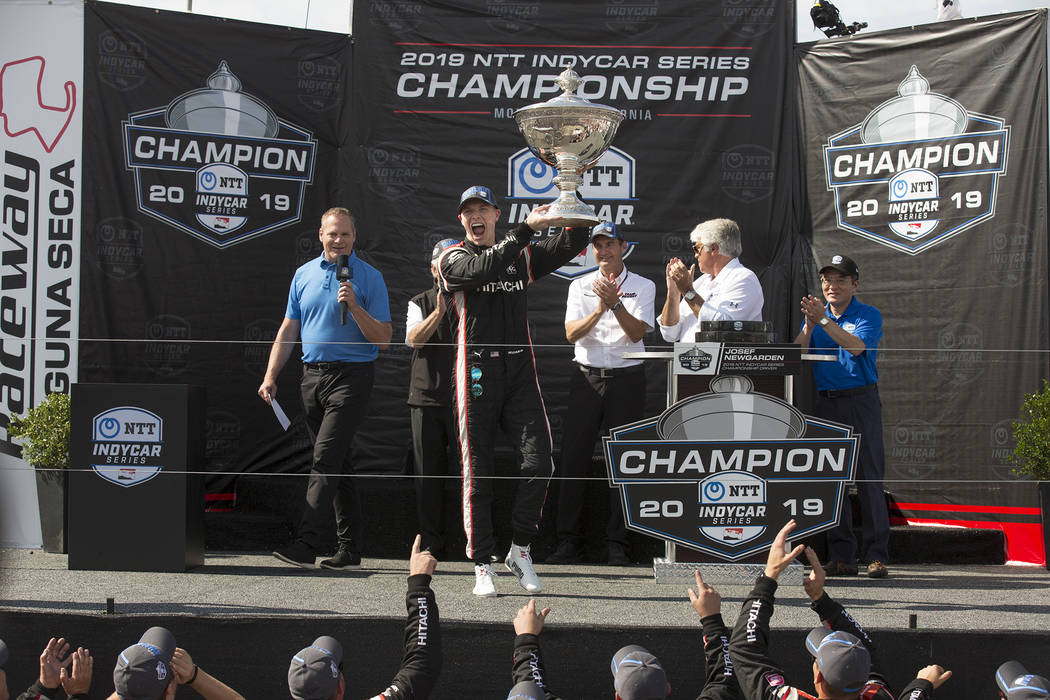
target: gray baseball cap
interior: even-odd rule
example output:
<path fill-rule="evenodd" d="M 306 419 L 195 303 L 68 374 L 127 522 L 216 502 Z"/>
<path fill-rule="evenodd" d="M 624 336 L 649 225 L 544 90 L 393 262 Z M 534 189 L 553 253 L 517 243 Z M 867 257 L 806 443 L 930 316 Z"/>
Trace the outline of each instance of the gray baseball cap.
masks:
<path fill-rule="evenodd" d="M 1007 661 L 998 668 L 996 674 L 996 682 L 1005 697 L 1011 700 L 1046 700 L 1050 695 L 1050 681 L 1045 677 L 1029 673 L 1022 664 L 1016 661 Z"/>
<path fill-rule="evenodd" d="M 669 686 L 665 672 L 657 658 L 639 645 L 629 645 L 622 648 L 614 654 L 611 665 L 616 693 L 623 700 L 663 700 L 669 695 Z"/>
<path fill-rule="evenodd" d="M 156 700 L 162 696 L 174 677 L 171 662 L 176 646 L 176 640 L 170 631 L 162 627 L 151 627 L 143 634 L 138 643 L 127 648 L 119 654 L 113 673 L 114 685 L 117 693 L 122 700 Z"/>
<path fill-rule="evenodd" d="M 868 681 L 871 667 L 870 654 L 859 638 L 844 631 L 835 631 L 823 626 L 814 629 L 807 635 L 806 648 L 815 659 L 824 678 L 832 688 L 843 693 L 859 692 Z"/>
<path fill-rule="evenodd" d="M 320 636 L 312 644 L 296 653 L 292 658 L 288 673 L 288 686 L 292 697 L 296 700 L 327 700 L 337 691 L 343 658 L 343 648 L 339 641 L 329 636 Z"/>

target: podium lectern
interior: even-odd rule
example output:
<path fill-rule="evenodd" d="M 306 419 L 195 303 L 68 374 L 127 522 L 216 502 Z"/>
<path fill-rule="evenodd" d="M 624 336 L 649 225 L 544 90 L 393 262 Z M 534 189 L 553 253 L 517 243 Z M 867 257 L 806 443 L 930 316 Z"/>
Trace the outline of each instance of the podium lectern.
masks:
<path fill-rule="evenodd" d="M 68 569 L 176 572 L 204 564 L 204 495 L 202 470 L 205 463 L 205 393 L 203 387 L 182 385 L 113 384 L 80 383 L 71 387 L 71 471 L 69 478 L 68 541 Z"/>

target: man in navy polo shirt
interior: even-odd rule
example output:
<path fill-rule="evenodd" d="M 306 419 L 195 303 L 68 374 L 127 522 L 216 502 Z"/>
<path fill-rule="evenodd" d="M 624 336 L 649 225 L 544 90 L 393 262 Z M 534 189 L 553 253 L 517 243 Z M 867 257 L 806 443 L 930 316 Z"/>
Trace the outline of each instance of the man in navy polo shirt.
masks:
<path fill-rule="evenodd" d="M 836 255 L 819 272 L 825 304 L 811 294 L 803 298 L 800 304 L 805 320 L 795 342 L 817 353 L 835 354 L 838 362 L 815 362 L 812 367 L 818 394 L 814 413 L 819 417 L 850 425 L 861 434 L 859 472 L 857 487 L 862 519 L 862 540 L 859 547 L 853 532 L 851 511 L 848 502 L 844 500 L 838 526 L 827 533 L 828 559 L 825 569 L 830 576 L 857 575 L 856 561 L 866 565 L 868 577 L 881 578 L 887 576 L 889 525 L 887 508 L 882 483 L 885 470 L 881 402 L 877 387 L 877 348 L 882 335 L 882 317 L 878 309 L 860 302 L 854 296 L 859 284 L 859 268 L 853 260 L 843 255 Z"/>
<path fill-rule="evenodd" d="M 335 557 L 321 561 L 322 568 L 341 569 L 359 567 L 362 548 L 360 503 L 352 479 L 333 476 L 342 472 L 349 456 L 355 431 L 366 415 L 373 382 L 373 363 L 380 349 L 386 349 L 392 336 L 387 290 L 381 273 L 353 253 L 356 234 L 353 215 L 346 208 L 331 208 L 322 215 L 319 233 L 323 255 L 299 267 L 292 280 L 285 317 L 272 346 L 267 369 L 258 393 L 268 404 L 276 394 L 276 380 L 301 334 L 303 370 L 301 390 L 307 426 L 315 447 L 306 496 L 306 504 L 296 541 L 272 554 L 280 560 L 305 568 L 314 568 L 314 559 L 321 546 L 321 535 L 334 505 L 339 547 Z M 339 255 L 349 255 L 350 281 L 338 281 L 337 261 Z M 344 324 L 341 310 L 344 304 L 346 311 Z"/>

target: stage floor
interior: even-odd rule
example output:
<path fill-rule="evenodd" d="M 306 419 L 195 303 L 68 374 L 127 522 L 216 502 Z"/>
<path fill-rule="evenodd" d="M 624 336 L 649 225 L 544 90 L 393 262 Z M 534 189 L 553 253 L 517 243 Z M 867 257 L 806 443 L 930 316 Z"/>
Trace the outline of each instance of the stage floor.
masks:
<path fill-rule="evenodd" d="M 114 598 L 116 614 L 133 615 L 224 617 L 397 618 L 404 616 L 403 592 L 407 561 L 365 558 L 361 570 L 341 572 L 303 570 L 283 564 L 263 553 L 208 553 L 205 566 L 185 573 L 155 573 L 66 570 L 66 556 L 31 550 L 0 550 L 0 610 L 49 613 L 97 614 L 106 611 L 106 598 Z M 891 630 L 908 629 L 911 615 L 915 615 L 918 630 L 965 630 L 1028 632 L 1050 629 L 1050 573 L 1040 567 L 998 566 L 892 565 L 890 578 L 879 580 L 858 577 L 828 579 L 827 589 L 866 627 Z M 695 627 L 697 622 L 686 598 L 687 581 L 665 584 L 655 582 L 651 567 L 555 566 L 536 565 L 546 591 L 536 597 L 539 604 L 553 608 L 549 625 L 637 627 Z M 480 599 L 472 596 L 473 570 L 468 562 L 441 562 L 433 584 L 444 621 L 468 623 L 508 623 L 529 597 L 502 565 L 497 566 L 497 599 Z M 800 585 L 782 583 L 773 625 L 781 629 L 812 627 L 815 620 Z M 719 583 L 725 618 L 731 623 L 752 581 L 746 578 L 735 584 Z"/>

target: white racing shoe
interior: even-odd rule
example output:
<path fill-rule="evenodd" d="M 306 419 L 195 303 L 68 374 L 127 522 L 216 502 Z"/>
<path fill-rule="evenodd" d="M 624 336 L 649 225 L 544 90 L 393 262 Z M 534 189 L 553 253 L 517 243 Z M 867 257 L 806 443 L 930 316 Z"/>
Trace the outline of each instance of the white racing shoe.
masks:
<path fill-rule="evenodd" d="M 507 569 L 517 576 L 521 586 L 529 593 L 538 593 L 542 591 L 542 586 L 534 569 L 530 553 L 530 546 L 523 547 L 513 543 L 506 557 L 505 562 Z"/>
<path fill-rule="evenodd" d="M 472 592 L 474 596 L 485 597 L 495 597 L 497 594 L 494 582 L 496 575 L 491 565 L 485 564 L 475 565 L 475 572 L 476 582 Z"/>

